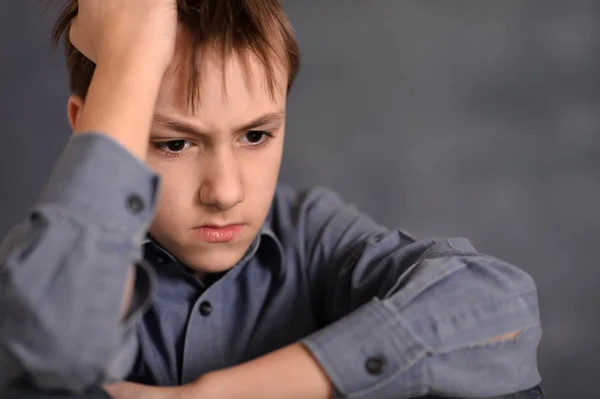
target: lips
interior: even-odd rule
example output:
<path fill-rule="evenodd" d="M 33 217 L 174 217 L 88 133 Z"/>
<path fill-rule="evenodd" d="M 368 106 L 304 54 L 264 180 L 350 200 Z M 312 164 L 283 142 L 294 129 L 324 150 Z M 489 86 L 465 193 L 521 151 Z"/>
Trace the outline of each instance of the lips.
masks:
<path fill-rule="evenodd" d="M 215 225 L 205 225 L 192 229 L 194 235 L 203 241 L 210 243 L 224 243 L 233 241 L 237 236 L 239 236 L 243 228 L 243 224 L 232 224 L 228 225 L 221 226 Z"/>

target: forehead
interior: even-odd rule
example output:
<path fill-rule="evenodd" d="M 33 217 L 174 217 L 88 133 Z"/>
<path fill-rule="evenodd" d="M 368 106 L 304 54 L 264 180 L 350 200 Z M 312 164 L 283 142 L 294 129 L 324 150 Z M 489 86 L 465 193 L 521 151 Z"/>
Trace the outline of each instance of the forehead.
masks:
<path fill-rule="evenodd" d="M 164 76 L 157 102 L 156 108 L 163 112 L 196 115 L 200 114 L 209 115 L 213 112 L 243 114 L 268 111 L 275 108 L 284 109 L 287 93 L 287 72 L 280 63 L 273 61 L 270 74 L 261 61 L 250 50 L 233 51 L 229 54 L 223 55 L 213 50 L 197 51 L 194 61 L 195 70 L 191 70 L 190 52 L 178 45 L 175 58 Z M 193 109 L 190 101 L 192 82 L 192 74 L 197 80 L 194 96 L 197 100 Z"/>

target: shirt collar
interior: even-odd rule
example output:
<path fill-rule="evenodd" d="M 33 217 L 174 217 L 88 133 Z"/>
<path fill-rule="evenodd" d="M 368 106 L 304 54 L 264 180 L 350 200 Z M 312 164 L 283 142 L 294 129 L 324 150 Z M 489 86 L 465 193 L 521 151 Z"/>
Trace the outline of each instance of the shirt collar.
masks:
<path fill-rule="evenodd" d="M 260 249 L 257 244 L 257 251 L 260 250 L 259 256 L 263 258 L 261 260 L 272 268 L 278 278 L 283 278 L 285 274 L 285 259 L 283 246 L 280 240 L 272 228 L 269 222 L 266 222 L 262 227 L 258 236 L 260 244 Z"/>

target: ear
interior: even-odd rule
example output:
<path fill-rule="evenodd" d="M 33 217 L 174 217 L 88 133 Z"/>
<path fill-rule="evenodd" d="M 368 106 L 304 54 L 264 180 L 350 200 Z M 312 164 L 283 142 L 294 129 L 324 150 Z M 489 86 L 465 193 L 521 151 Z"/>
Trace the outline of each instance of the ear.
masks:
<path fill-rule="evenodd" d="M 73 132 L 75 132 L 78 119 L 80 113 L 84 103 L 83 99 L 77 95 L 71 95 L 68 100 L 67 113 L 70 125 Z"/>

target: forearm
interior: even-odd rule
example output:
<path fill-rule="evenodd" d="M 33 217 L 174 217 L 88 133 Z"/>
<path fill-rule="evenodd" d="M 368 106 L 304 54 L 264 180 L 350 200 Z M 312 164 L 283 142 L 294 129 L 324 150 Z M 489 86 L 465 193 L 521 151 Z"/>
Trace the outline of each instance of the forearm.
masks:
<path fill-rule="evenodd" d="M 195 390 L 189 397 L 201 397 L 199 393 L 206 393 L 205 397 L 247 399 L 330 399 L 333 394 L 332 386 L 327 376 L 313 357 L 302 344 L 296 343 L 246 363 L 230 368 L 211 373 L 202 377 L 195 383 Z"/>
<path fill-rule="evenodd" d="M 151 57 L 136 57 L 132 55 L 125 59 L 114 59 L 107 63 L 98 65 L 94 74 L 85 102 L 75 126 L 76 132 L 87 132 L 91 131 L 102 132 L 115 140 L 137 157 L 143 160 L 146 156 L 153 113 L 164 70 L 159 62 L 153 62 Z"/>

